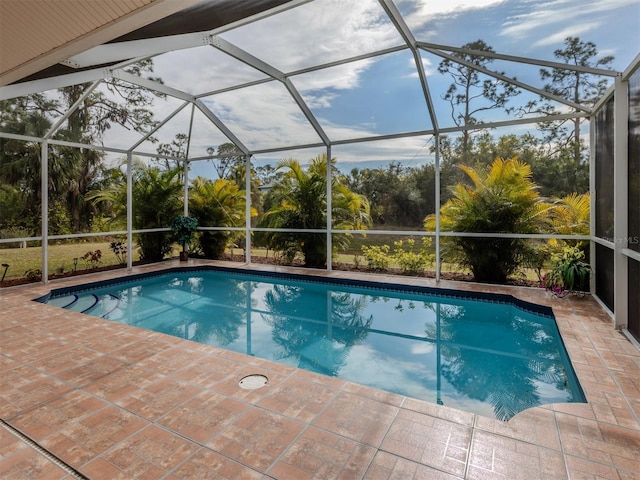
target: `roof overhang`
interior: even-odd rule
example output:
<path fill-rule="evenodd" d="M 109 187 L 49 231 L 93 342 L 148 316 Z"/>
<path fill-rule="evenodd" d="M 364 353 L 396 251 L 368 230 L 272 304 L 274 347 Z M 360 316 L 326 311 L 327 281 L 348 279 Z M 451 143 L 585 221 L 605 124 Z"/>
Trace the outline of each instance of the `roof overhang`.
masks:
<path fill-rule="evenodd" d="M 87 67 L 76 61 L 74 57 L 101 45 L 135 41 L 148 41 L 162 37 L 209 31 L 244 19 L 287 3 L 291 0 L 256 0 L 239 2 L 235 0 L 94 0 L 90 3 L 83 0 L 59 0 L 52 2 L 37 0 L 0 0 L 0 86 L 58 76 L 81 71 Z M 131 56 L 126 48 L 121 48 L 121 58 L 113 59 L 112 48 L 110 57 L 101 63 L 98 57 L 90 68 L 98 64 L 108 66 L 128 60 Z"/>

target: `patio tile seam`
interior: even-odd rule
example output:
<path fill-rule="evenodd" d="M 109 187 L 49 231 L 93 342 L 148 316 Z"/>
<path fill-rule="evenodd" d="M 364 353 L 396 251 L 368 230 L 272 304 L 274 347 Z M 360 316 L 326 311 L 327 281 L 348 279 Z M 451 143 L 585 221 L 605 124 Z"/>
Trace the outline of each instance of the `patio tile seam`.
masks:
<path fill-rule="evenodd" d="M 62 398 L 72 392 L 75 391 L 83 392 L 97 399 L 134 414 L 139 415 L 125 408 L 113 401 L 87 390 L 87 387 L 97 382 L 133 366 L 142 369 L 151 373 L 157 373 L 167 378 L 171 378 L 171 376 L 162 374 L 141 366 L 136 363 L 128 363 L 110 372 L 104 374 L 86 383 L 80 384 L 74 384 L 67 380 L 61 378 L 56 374 L 49 373 L 41 370 L 31 364 L 21 362 L 17 360 L 22 366 L 32 368 L 40 373 L 53 380 L 62 383 L 70 389 L 39 402 L 25 409 L 19 411 L 11 415 L 4 419 L 0 419 L 7 422 L 21 415 L 25 415 L 34 410 Z M 122 397 L 120 400 L 130 398 L 135 391 Z"/>
<path fill-rule="evenodd" d="M 560 414 L 567 414 L 564 412 L 558 412 L 554 410 L 553 413 L 553 418 L 559 443 L 560 449 L 565 470 L 566 478 L 571 478 L 571 474 L 569 464 L 567 460 L 568 455 L 565 447 L 562 432 L 561 426 L 558 418 Z M 576 415 L 568 414 L 576 418 L 583 418 Z"/>
<path fill-rule="evenodd" d="M 471 443 L 469 448 L 468 448 L 465 462 L 464 475 L 460 476 L 454 472 L 443 469 L 442 466 L 424 462 L 386 449 L 382 447 L 377 448 L 374 457 L 380 452 L 413 463 L 439 471 L 449 476 L 464 479 L 468 478 L 468 472 L 471 460 Z M 371 466 L 369 464 L 368 470 Z"/>
<path fill-rule="evenodd" d="M 473 437 L 475 437 L 476 432 L 504 439 L 510 441 L 519 442 L 519 443 L 539 448 L 553 451 L 563 453 L 562 447 L 556 448 L 551 446 L 547 446 L 533 440 L 529 440 L 517 435 L 510 435 L 478 426 L 478 425 L 471 426 L 472 432 L 472 438 L 471 442 L 473 442 Z M 560 431 L 556 425 L 556 432 L 559 441 L 561 440 L 560 435 Z"/>
<path fill-rule="evenodd" d="M 469 471 L 471 467 L 472 454 L 475 442 L 476 433 L 482 429 L 477 428 L 476 421 L 478 415 L 474 415 L 474 423 L 471 427 L 470 437 L 469 442 L 469 446 L 467 450 L 467 453 L 463 478 L 467 479 L 470 472 Z M 492 452 L 492 469 L 493 467 L 493 454 Z"/>
<path fill-rule="evenodd" d="M 603 366 L 604 369 L 619 392 L 624 392 L 624 390 L 618 379 L 616 374 L 616 370 L 611 368 L 609 364 L 603 356 L 601 351 L 603 347 L 599 346 L 592 338 L 590 330 L 585 327 L 574 307 L 572 306 L 572 315 L 576 321 L 579 324 L 584 338 L 587 338 L 594 353 Z M 627 395 L 623 396 L 626 409 L 628 410 L 637 423 L 640 426 L 640 417 L 636 412 Z M 585 391 L 585 395 L 588 404 L 593 408 L 594 400 L 590 402 Z M 595 419 L 598 423 L 611 424 L 611 425 L 622 426 L 618 424 L 614 424 Z M 572 353 L 571 348 L 567 345 L 567 352 L 571 360 Z"/>
<path fill-rule="evenodd" d="M 198 449 L 181 461 L 176 464 L 173 468 L 167 471 L 163 477 L 169 477 L 191 459 L 198 454 L 200 448 L 214 453 L 223 457 L 232 462 L 240 465 L 262 475 L 265 475 L 265 473 L 230 456 L 221 451 L 212 448 L 204 443 L 180 433 L 164 425 L 154 422 L 150 422 L 150 425 L 146 426 L 143 430 L 148 428 L 152 425 L 170 434 L 178 437 L 189 443 L 196 445 Z M 109 450 L 117 448 L 117 444 L 109 448 Z M 214 435 L 207 440 L 210 441 L 218 435 Z M 102 455 L 106 454 L 108 451 L 107 449 Z"/>
<path fill-rule="evenodd" d="M 12 435 L 16 436 L 30 448 L 54 464 L 73 477 L 79 480 L 91 480 L 78 470 L 44 447 L 20 430 L 2 419 L 0 419 L 0 425 Z"/>
<path fill-rule="evenodd" d="M 613 469 L 620 479 L 628 478 L 633 479 L 638 478 L 640 471 L 639 469 L 631 470 L 612 463 L 606 463 L 600 460 L 588 457 L 579 456 L 574 454 L 563 454 L 563 459 L 567 468 L 568 474 L 567 478 L 579 478 L 574 474 L 572 474 L 569 462 L 570 460 L 575 459 L 584 462 L 602 467 L 604 469 Z M 628 474 L 628 477 L 621 475 L 622 474 Z"/>

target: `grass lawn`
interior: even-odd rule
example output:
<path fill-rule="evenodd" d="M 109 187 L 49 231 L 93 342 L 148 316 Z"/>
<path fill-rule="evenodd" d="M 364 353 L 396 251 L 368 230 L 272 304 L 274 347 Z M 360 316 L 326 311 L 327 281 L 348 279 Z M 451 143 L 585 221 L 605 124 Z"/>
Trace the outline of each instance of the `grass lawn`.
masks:
<path fill-rule="evenodd" d="M 48 266 L 50 274 L 68 272 L 74 269 L 74 258 L 78 258 L 77 269 L 91 268 L 91 263 L 81 259 L 86 252 L 99 250 L 103 253 L 98 266 L 118 265 L 119 261 L 109 248 L 109 242 L 100 242 L 98 243 L 89 243 L 54 245 L 50 245 L 48 251 Z M 42 247 L 20 248 L 0 249 L 0 263 L 9 265 L 6 275 L 5 280 L 24 278 L 27 271 L 35 271 L 41 269 L 42 253 Z M 0 271 L 0 278 L 4 270 L 4 266 Z"/>
<path fill-rule="evenodd" d="M 74 270 L 74 258 L 78 259 L 77 266 L 78 270 L 90 269 L 93 265 L 89 261 L 82 258 L 87 252 L 94 252 L 99 249 L 102 254 L 100 261 L 94 266 L 101 267 L 115 265 L 120 263 L 115 254 L 111 251 L 109 242 L 50 245 L 48 251 L 49 259 L 48 264 L 49 274 L 60 274 Z M 6 273 L 5 280 L 25 278 L 28 271 L 35 272 L 41 268 L 42 247 L 29 247 L 27 248 L 6 248 L 0 249 L 0 263 L 9 265 Z M 334 256 L 334 262 L 346 264 L 354 264 L 355 253 L 341 253 Z M 252 249 L 253 256 L 274 257 L 274 252 L 262 249 Z M 443 272 L 462 272 L 457 266 L 451 264 L 443 263 L 441 267 Z M 534 271 L 527 270 L 524 277 L 528 280 L 538 280 Z M 233 254 L 242 255 L 244 250 L 238 249 L 233 249 Z M 176 246 L 173 253 L 176 257 L 180 248 Z M 360 254 L 361 269 L 365 262 Z M 0 279 L 5 270 L 3 266 L 0 270 Z M 428 270 L 433 270 L 435 266 L 428 266 Z M 135 261 L 138 254 L 134 254 Z M 395 266 L 392 262 L 391 266 Z"/>

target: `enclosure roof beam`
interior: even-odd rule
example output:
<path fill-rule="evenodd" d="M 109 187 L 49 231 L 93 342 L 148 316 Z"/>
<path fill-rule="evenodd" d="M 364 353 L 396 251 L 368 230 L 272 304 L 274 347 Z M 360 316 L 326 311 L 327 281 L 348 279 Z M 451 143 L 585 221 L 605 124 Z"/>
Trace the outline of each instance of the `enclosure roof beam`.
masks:
<path fill-rule="evenodd" d="M 539 117 L 523 118 L 515 120 L 477 124 L 469 126 L 444 127 L 438 132 L 442 134 L 463 132 L 464 130 L 498 128 L 513 125 L 518 125 L 579 118 L 589 118 L 587 113 L 567 113 Z M 401 133 L 363 137 L 333 141 L 331 145 L 341 145 L 419 136 L 424 135 L 435 135 L 434 129 Z M 310 144 L 303 144 L 277 148 L 250 150 L 244 146 L 243 153 L 252 155 L 313 148 L 320 148 L 325 146 L 322 142 Z M 48 143 L 60 145 L 123 153 L 127 153 L 127 150 L 52 139 Z M 231 140 L 236 138 L 209 109 L 198 99 L 195 104 L 212 120 Z M 8 138 L 20 140 L 39 142 L 43 139 L 36 137 L 0 132 L 0 138 Z M 146 152 L 133 152 L 138 155 L 145 156 L 157 156 L 157 152 L 153 154 Z M 190 161 L 201 160 L 206 160 L 210 158 L 216 158 L 216 156 L 194 158 Z"/>
<path fill-rule="evenodd" d="M 85 100 L 95 89 L 101 82 L 101 80 L 96 80 L 90 87 L 86 89 L 80 97 L 67 110 L 48 131 L 43 138 L 48 140 L 55 134 L 62 125 L 77 109 Z"/>
<path fill-rule="evenodd" d="M 508 126 L 537 123 L 578 118 L 587 118 L 590 116 L 585 113 L 569 113 L 565 114 L 560 114 L 531 118 L 523 118 L 515 120 L 496 122 L 482 123 L 465 126 L 445 127 L 440 129 L 438 133 L 443 134 L 461 132 L 467 130 L 472 130 L 498 128 Z M 423 135 L 435 135 L 436 133 L 433 129 L 384 135 L 363 137 L 340 140 L 333 141 L 333 145 L 342 145 L 400 138 L 413 137 Z M 262 153 L 257 151 L 254 153 Z"/>
<path fill-rule="evenodd" d="M 250 154 L 249 150 L 240 139 L 237 138 L 229 129 L 224 122 L 219 119 L 201 100 L 197 99 L 193 102 L 203 114 L 233 143 L 246 155 Z"/>
<path fill-rule="evenodd" d="M 417 47 L 417 42 L 413 34 L 395 5 L 392 0 L 379 0 L 379 2 L 413 54 L 416 69 L 418 73 L 423 94 L 426 101 L 431 122 L 435 131 L 438 132 L 438 122 L 430 92 L 420 53 Z"/>
<path fill-rule="evenodd" d="M 103 65 L 137 57 L 147 57 L 165 53 L 171 51 L 187 49 L 208 44 L 209 33 L 205 32 L 194 33 L 153 38 L 147 39 L 104 44 L 87 50 L 68 59 L 63 63 L 74 68 L 85 68 L 97 65 Z"/>
<path fill-rule="evenodd" d="M 536 65 L 550 68 L 575 71 L 585 73 L 615 77 L 619 72 L 612 70 L 583 66 L 523 57 L 471 49 L 467 48 L 455 47 L 425 42 L 418 42 L 418 46 L 425 49 L 435 49 L 467 54 L 471 55 L 508 61 L 512 62 Z"/>
<path fill-rule="evenodd" d="M 440 133 L 453 133 L 471 130 L 498 128 L 509 126 L 548 122 L 562 120 L 569 120 L 577 118 L 589 118 L 591 114 L 585 113 L 574 112 L 572 113 L 547 115 L 539 117 L 530 117 L 513 120 L 500 121 L 496 122 L 480 123 L 472 125 L 442 128 Z"/>
<path fill-rule="evenodd" d="M 194 97 L 186 92 L 164 85 L 152 80 L 148 79 L 120 70 L 117 70 L 112 72 L 113 77 L 148 89 L 160 93 L 186 101 L 190 102 L 194 101 Z"/>
<path fill-rule="evenodd" d="M 93 70 L 80 72 L 54 77 L 47 78 L 0 87 L 0 100 L 5 100 L 29 95 L 34 93 L 57 89 L 73 85 L 95 81 L 110 76 L 110 70 L 102 68 Z"/>
<path fill-rule="evenodd" d="M 285 81 L 285 75 L 278 69 L 231 43 L 216 35 L 211 35 L 209 39 L 209 44 L 213 47 L 250 66 L 271 77 L 283 82 Z"/>
<path fill-rule="evenodd" d="M 221 38 L 213 35 L 210 40 L 212 46 L 240 61 L 283 83 L 287 90 L 321 139 L 326 146 L 330 145 L 330 141 L 326 133 L 317 120 L 304 100 L 295 87 L 283 72 L 269 64 Z"/>
<path fill-rule="evenodd" d="M 307 104 L 293 84 L 287 77 L 284 83 L 287 89 L 294 100 L 321 139 L 325 146 L 328 146 L 332 143 L 326 133 L 317 120 L 315 116 L 311 111 Z"/>
<path fill-rule="evenodd" d="M 408 49 L 406 45 L 399 45 L 401 46 L 392 47 L 377 51 L 350 57 L 340 60 L 325 63 L 285 73 L 284 76 L 288 78 L 303 74 L 325 69 L 375 57 L 397 52 Z M 199 98 L 218 94 L 241 89 L 269 82 L 276 80 L 272 77 L 265 78 L 231 86 L 212 91 L 203 92 L 195 96 Z"/>
<path fill-rule="evenodd" d="M 511 84 L 518 86 L 531 92 L 571 107 L 584 112 L 590 113 L 590 109 L 587 107 L 534 87 L 516 79 L 475 64 L 466 60 L 434 49 L 429 48 L 424 50 L 426 50 L 436 55 L 457 63 L 461 64 L 502 81 Z"/>
<path fill-rule="evenodd" d="M 148 133 L 131 147 L 130 150 L 132 151 L 134 150 L 167 123 L 188 105 L 192 103 L 187 101 L 181 105 L 161 122 L 157 125 Z"/>
<path fill-rule="evenodd" d="M 0 100 L 4 100 L 29 95 L 34 93 L 62 88 L 64 87 L 86 83 L 101 79 L 106 79 L 112 76 L 112 72 L 116 70 L 137 62 L 143 60 L 142 58 L 133 58 L 107 68 L 98 68 L 36 80 L 18 83 L 3 87 L 0 87 Z"/>

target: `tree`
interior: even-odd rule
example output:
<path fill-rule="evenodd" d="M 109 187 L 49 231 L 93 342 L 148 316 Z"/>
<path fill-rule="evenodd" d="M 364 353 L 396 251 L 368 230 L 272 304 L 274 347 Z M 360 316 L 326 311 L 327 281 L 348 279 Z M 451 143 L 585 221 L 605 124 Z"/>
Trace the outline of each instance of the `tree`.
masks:
<path fill-rule="evenodd" d="M 200 226 L 205 227 L 239 227 L 245 225 L 245 211 L 246 205 L 245 190 L 241 190 L 235 182 L 220 178 L 214 181 L 200 177 L 194 180 L 190 191 L 189 206 L 190 213 L 198 219 Z M 205 231 L 200 232 L 200 245 L 205 257 L 216 259 L 220 257 L 229 244 L 243 234 L 236 231 Z M 251 214 L 255 217 L 256 211 L 252 208 Z"/>
<path fill-rule="evenodd" d="M 232 175 L 234 170 L 240 166 L 244 166 L 245 162 L 245 154 L 234 144 L 229 141 L 218 146 L 217 155 L 214 147 L 207 148 L 207 153 L 212 156 L 218 155 L 217 158 L 211 160 L 218 177 L 222 179 L 227 179 Z"/>
<path fill-rule="evenodd" d="M 156 160 L 163 168 L 167 170 L 175 168 L 180 171 L 180 178 L 182 179 L 182 173 L 184 170 L 184 163 L 187 156 L 187 151 L 188 135 L 182 133 L 178 133 L 169 145 L 161 143 L 157 148 L 158 154 L 164 156 L 163 158 L 156 158 Z M 172 159 L 170 160 L 165 157 L 173 157 L 179 159 L 179 160 Z"/>
<path fill-rule="evenodd" d="M 177 169 L 169 170 L 162 170 L 157 167 L 148 167 L 143 164 L 135 166 L 132 176 L 133 229 L 139 230 L 169 227 L 174 218 L 182 213 L 182 208 L 180 200 L 184 185 L 179 180 L 179 173 Z M 110 221 L 122 225 L 127 219 L 127 195 L 126 182 L 124 178 L 121 182 L 105 189 L 92 191 L 86 197 L 96 203 L 107 203 L 112 206 L 114 214 Z M 148 262 L 161 261 L 172 248 L 172 232 L 142 232 L 135 235 L 140 251 L 141 259 Z"/>
<path fill-rule="evenodd" d="M 453 78 L 453 82 L 442 98 L 450 103 L 452 118 L 456 125 L 465 128 L 462 133 L 462 141 L 463 163 L 468 164 L 470 148 L 470 132 L 481 129 L 482 122 L 476 117 L 480 112 L 497 109 L 504 109 L 508 114 L 510 110 L 507 106 L 509 100 L 521 92 L 512 84 L 490 78 L 482 80 L 477 69 L 467 65 L 446 58 L 438 66 L 439 73 L 448 74 Z M 455 52 L 451 55 L 476 66 L 484 68 L 494 60 L 480 54 L 461 52 Z M 481 52 L 494 52 L 494 50 L 482 40 L 465 44 L 461 48 Z"/>
<path fill-rule="evenodd" d="M 347 175 L 341 177 L 341 181 L 351 190 L 366 197 L 369 201 L 372 221 L 376 224 L 384 224 L 394 226 L 419 227 L 426 215 L 435 211 L 435 165 L 426 165 L 418 167 L 407 167 L 397 162 L 391 162 L 386 169 L 381 168 L 373 169 L 366 168 L 362 170 L 355 168 Z"/>
<path fill-rule="evenodd" d="M 540 70 L 541 79 L 551 81 L 544 86 L 544 90 L 552 94 L 566 99 L 580 105 L 593 106 L 602 96 L 608 87 L 608 80 L 595 75 L 578 71 L 558 68 Z M 608 67 L 614 59 L 613 55 L 598 58 L 598 52 L 595 44 L 591 42 L 584 42 L 578 37 L 566 37 L 565 42 L 565 48 L 554 50 L 554 56 L 568 65 L 585 67 L 600 68 Z M 562 147 L 570 147 L 573 153 L 573 161 L 577 164 L 581 162 L 583 148 L 581 138 L 581 118 L 541 124 L 541 128 L 547 133 L 547 141 Z M 548 102 L 543 102 L 539 109 L 547 113 L 560 113 Z"/>
<path fill-rule="evenodd" d="M 488 132 L 481 132 L 475 135 L 470 136 L 468 165 L 475 169 L 483 169 L 489 167 L 495 158 L 516 158 L 530 165 L 534 181 L 539 187 L 539 193 L 544 197 L 562 197 L 574 192 L 581 193 L 587 192 L 589 188 L 589 166 L 586 162 L 574 163 L 571 149 L 566 148 L 551 152 L 547 147 L 545 141 L 529 133 L 518 135 L 510 134 L 495 138 Z M 453 140 L 448 137 L 442 137 L 440 146 L 441 164 L 441 185 L 446 187 L 461 183 L 470 183 L 469 177 L 457 166 L 462 164 L 462 141 L 460 137 Z M 445 188 L 441 193 L 441 200 L 445 201 L 451 198 L 451 190 Z"/>
<path fill-rule="evenodd" d="M 326 228 L 327 196 L 327 158 L 325 153 L 313 158 L 306 171 L 296 159 L 284 159 L 277 168 L 287 169 L 283 179 L 273 187 L 273 206 L 265 213 L 258 226 L 269 228 L 292 229 L 308 229 L 321 230 Z M 284 252 L 286 258 L 292 261 L 298 251 L 302 253 L 306 267 L 325 267 L 327 256 L 325 234 L 301 232 L 269 232 L 265 237 L 271 248 Z M 366 198 L 353 192 L 343 184 L 337 174 L 332 176 L 332 224 L 339 229 L 366 229 L 370 223 L 370 212 L 369 203 Z M 349 236 L 336 234 L 332 237 L 334 245 L 344 246 L 348 242 Z M 331 168 L 335 168 L 335 159 L 331 159 Z"/>
<path fill-rule="evenodd" d="M 56 134 L 56 138 L 76 143 L 100 144 L 104 133 L 116 124 L 143 132 L 149 131 L 154 124 L 150 107 L 154 95 L 144 89 L 113 78 L 105 82 L 107 93 L 96 90 L 87 95 L 77 109 L 70 113 L 68 120 Z M 49 203 L 64 207 L 67 225 L 59 226 L 74 232 L 89 230 L 95 214 L 95 204 L 86 201 L 85 195 L 96 188 L 95 182 L 104 168 L 102 153 L 98 150 L 56 145 L 49 145 L 49 175 L 47 180 L 49 187 Z M 56 96 L 37 94 L 1 102 L 0 109 L 0 127 L 3 131 L 29 136 L 42 137 L 51 129 L 53 119 L 66 113 L 87 91 L 91 84 L 87 83 L 61 88 Z M 40 174 L 41 170 L 40 143 L 8 139 L 0 139 L 0 180 L 14 186 L 20 186 L 28 197 L 30 224 L 39 214 L 41 202 Z M 153 68 L 151 59 L 128 67 L 127 72 L 140 76 L 152 72 Z"/>
<path fill-rule="evenodd" d="M 493 163 L 488 172 L 478 171 L 464 165 L 459 167 L 470 177 L 472 185 L 459 183 L 453 187 L 453 197 L 441 207 L 441 229 L 447 231 L 481 233 L 540 233 L 546 225 L 548 212 L 553 206 L 544 202 L 537 192 L 537 186 L 533 183 L 530 166 L 514 158 L 505 160 L 498 157 Z M 476 281 L 502 283 L 519 268 L 530 252 L 526 240 L 513 238 L 452 237 L 443 244 L 443 254 L 450 260 L 470 269 Z M 435 230 L 435 215 L 430 215 L 425 220 L 425 227 L 429 230 Z"/>
<path fill-rule="evenodd" d="M 554 208 L 551 212 L 551 227 L 555 233 L 563 235 L 575 234 L 578 235 L 589 235 L 590 231 L 590 193 L 581 194 L 575 193 L 571 193 L 557 200 Z M 577 242 L 564 240 L 560 243 L 581 247 L 584 251 L 590 242 L 587 241 L 579 241 Z"/>
<path fill-rule="evenodd" d="M 22 200 L 23 208 L 19 215 L 12 219 L 12 226 L 24 228 L 34 235 L 39 235 L 41 195 L 41 152 L 40 143 L 8 138 L 0 138 L 0 181 L 18 191 Z M 0 127 L 3 131 L 19 135 L 38 137 L 44 136 L 51 126 L 51 122 L 44 114 L 44 109 L 50 108 L 50 103 L 41 95 L 33 95 L 4 101 L 0 101 Z M 51 171 L 48 179 L 49 185 L 64 179 L 51 177 Z M 9 208 L 3 198 L 1 203 L 2 209 Z"/>

